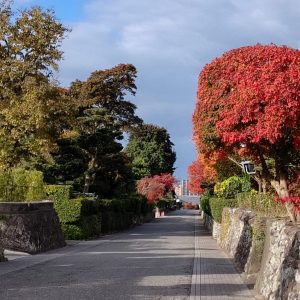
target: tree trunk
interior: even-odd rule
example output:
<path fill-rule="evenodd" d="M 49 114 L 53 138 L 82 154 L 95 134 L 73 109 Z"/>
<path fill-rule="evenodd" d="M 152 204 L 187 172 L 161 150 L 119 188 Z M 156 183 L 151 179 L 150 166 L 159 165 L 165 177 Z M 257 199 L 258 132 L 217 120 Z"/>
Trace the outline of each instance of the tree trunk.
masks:
<path fill-rule="evenodd" d="M 279 198 L 283 199 L 289 196 L 288 186 L 287 181 L 287 171 L 285 166 L 286 164 L 282 159 L 281 157 L 277 157 L 277 160 L 275 157 L 275 177 L 271 174 L 268 167 L 265 159 L 263 155 L 259 149 L 258 148 L 258 152 L 260 159 L 261 164 L 262 166 L 262 176 L 265 183 L 268 181 L 278 194 Z M 293 223 L 296 223 L 296 216 L 293 203 L 289 202 L 285 202 L 285 206 L 290 219 Z"/>
<path fill-rule="evenodd" d="M 83 191 L 83 193 L 87 193 L 89 192 L 89 188 L 91 184 L 91 178 L 90 174 L 86 174 L 85 177 L 85 181 Z"/>
<path fill-rule="evenodd" d="M 270 182 L 273 187 L 276 191 L 280 199 L 281 198 L 282 199 L 288 197 L 289 195 L 288 187 L 286 178 L 283 178 L 285 177 L 281 175 L 279 180 L 271 180 Z M 293 223 L 296 223 L 296 216 L 293 203 L 289 202 L 286 202 L 285 205 L 287 212 L 290 218 Z"/>
<path fill-rule="evenodd" d="M 263 179 L 262 182 L 262 190 L 263 194 L 266 194 L 267 192 L 267 183 L 265 179 Z"/>
<path fill-rule="evenodd" d="M 88 193 L 89 191 L 90 186 L 92 185 L 95 179 L 95 173 L 97 168 L 96 157 L 97 156 L 93 157 L 92 158 L 90 162 L 89 161 L 89 166 L 87 172 L 85 176 L 85 181 L 83 191 L 83 193 Z"/>

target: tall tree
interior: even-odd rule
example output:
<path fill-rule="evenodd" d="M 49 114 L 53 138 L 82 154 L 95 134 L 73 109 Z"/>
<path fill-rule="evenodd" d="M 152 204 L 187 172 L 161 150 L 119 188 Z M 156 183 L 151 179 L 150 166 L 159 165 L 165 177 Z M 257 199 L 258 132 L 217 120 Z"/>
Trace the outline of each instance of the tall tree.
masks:
<path fill-rule="evenodd" d="M 55 148 L 55 142 L 53 137 L 58 135 L 61 129 L 59 125 L 67 121 L 71 106 L 64 91 L 57 86 L 54 82 L 50 82 L 53 71 L 57 69 L 57 64 L 63 55 L 60 49 L 61 42 L 67 30 L 61 23 L 56 20 L 53 11 L 43 11 L 39 8 L 34 8 L 27 10 L 22 10 L 17 13 L 13 13 L 9 2 L 3 2 L 0 7 L 0 120 L 0 164 L 4 167 L 10 167 L 35 158 L 41 156 L 47 159 L 51 158 L 50 152 Z"/>
<path fill-rule="evenodd" d="M 192 162 L 192 163 L 188 168 L 188 187 L 191 192 L 195 194 L 199 194 L 203 192 L 203 188 L 201 187 L 205 180 L 203 170 L 204 170 L 203 166 L 198 159 Z"/>
<path fill-rule="evenodd" d="M 108 157 L 118 154 L 123 148 L 121 144 L 117 141 L 123 138 L 122 132 L 120 130 L 120 126 L 117 125 L 114 120 L 105 110 L 92 108 L 94 109 L 85 109 L 82 116 L 78 118 L 78 132 L 77 143 L 85 155 L 88 159 L 88 166 L 85 172 L 85 180 L 83 192 L 88 193 L 91 185 L 95 182 L 96 174 L 103 166 Z"/>
<path fill-rule="evenodd" d="M 222 151 L 229 155 L 243 151 L 243 155 L 249 157 L 261 165 L 263 178 L 271 184 L 281 199 L 288 199 L 292 196 L 289 191 L 288 184 L 295 167 L 299 166 L 300 106 L 300 51 L 295 49 L 273 45 L 255 45 L 232 50 L 205 66 L 199 77 L 197 102 L 193 117 L 194 131 L 194 138 L 199 152 L 211 155 L 216 152 Z M 295 216 L 293 211 L 294 206 L 290 201 L 286 201 L 286 205 L 291 218 L 294 222 Z M 267 163 L 267 159 L 272 160 L 274 167 Z"/>
<path fill-rule="evenodd" d="M 77 80 L 72 83 L 68 91 L 68 95 L 73 99 L 78 109 L 76 117 L 77 121 L 74 128 L 77 133 L 76 144 L 81 150 L 83 155 L 88 161 L 85 173 L 84 188 L 84 192 L 88 192 L 92 184 L 97 193 L 102 195 L 112 191 L 112 186 L 119 188 L 123 179 L 123 183 L 130 181 L 131 177 L 129 163 L 128 159 L 125 154 L 120 152 L 123 148 L 119 141 L 123 139 L 123 131 L 142 123 L 142 121 L 135 113 L 136 106 L 125 98 L 127 94 L 135 95 L 136 89 L 135 82 L 136 74 L 136 70 L 134 66 L 129 64 L 121 64 L 107 70 L 100 70 L 93 72 L 86 82 Z"/>
<path fill-rule="evenodd" d="M 148 176 L 158 175 L 162 173 L 173 173 L 174 169 L 174 164 L 176 159 L 176 155 L 172 147 L 173 145 L 170 139 L 170 135 L 165 128 L 150 124 L 144 124 L 133 130 L 130 135 L 128 144 L 125 149 L 126 154 L 132 159 L 133 171 L 137 179 Z"/>
<path fill-rule="evenodd" d="M 76 81 L 73 85 L 72 91 L 76 93 L 76 91 L 80 90 L 79 97 L 80 98 L 82 107 L 93 107 L 105 109 L 111 116 L 115 118 L 124 129 L 143 123 L 142 121 L 135 113 L 136 105 L 129 101 L 124 99 L 127 94 L 135 96 L 136 90 L 135 80 L 136 76 L 136 68 L 130 64 L 120 64 L 110 69 L 94 71 L 86 82 L 81 83 L 80 81 Z"/>

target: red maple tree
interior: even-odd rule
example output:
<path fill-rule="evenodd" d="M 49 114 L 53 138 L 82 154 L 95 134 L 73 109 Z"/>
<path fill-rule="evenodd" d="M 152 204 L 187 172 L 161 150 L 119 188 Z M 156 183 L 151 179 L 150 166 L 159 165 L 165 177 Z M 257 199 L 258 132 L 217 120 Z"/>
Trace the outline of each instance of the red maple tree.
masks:
<path fill-rule="evenodd" d="M 170 192 L 174 190 L 175 178 L 169 173 L 165 173 L 160 175 L 156 175 L 152 177 L 145 177 L 141 179 L 137 182 L 137 192 L 145 196 L 147 199 L 149 203 L 154 203 L 158 200 L 163 197 Z"/>
<path fill-rule="evenodd" d="M 216 181 L 217 175 L 216 168 L 215 170 L 215 165 L 217 161 L 215 157 L 211 157 L 210 159 L 207 159 L 204 155 L 200 154 L 197 159 L 198 160 L 193 161 L 191 165 L 188 168 L 188 185 L 189 189 L 191 192 L 196 194 L 203 193 L 203 188 L 201 188 L 201 185 L 209 183 Z"/>
<path fill-rule="evenodd" d="M 293 201 L 288 186 L 289 174 L 293 171 L 290 166 L 297 166 L 299 162 L 300 120 L 300 51 L 283 46 L 269 45 L 262 45 L 258 45 L 239 48 L 230 51 L 206 65 L 199 77 L 196 107 L 193 116 L 194 138 L 198 151 L 207 155 L 212 155 L 221 151 L 229 155 L 239 152 L 242 145 L 244 154 L 262 166 L 262 176 L 274 187 L 280 199 L 291 199 L 285 203 L 291 218 L 295 222 Z M 267 159 L 272 160 L 275 167 L 268 166 Z"/>
<path fill-rule="evenodd" d="M 203 192 L 203 188 L 202 190 L 201 185 L 204 181 L 203 166 L 198 159 L 192 162 L 192 163 L 188 168 L 188 187 L 191 192 L 195 194 L 199 194 Z"/>

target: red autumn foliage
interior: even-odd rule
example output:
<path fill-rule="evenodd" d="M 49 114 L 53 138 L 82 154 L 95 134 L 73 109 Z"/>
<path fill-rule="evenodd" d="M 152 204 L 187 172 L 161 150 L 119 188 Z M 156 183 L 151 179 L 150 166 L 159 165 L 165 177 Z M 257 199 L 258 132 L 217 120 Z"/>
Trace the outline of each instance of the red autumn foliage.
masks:
<path fill-rule="evenodd" d="M 216 169 L 219 162 L 224 160 L 224 155 L 220 152 L 215 153 L 208 158 L 201 154 L 198 157 L 188 168 L 188 176 L 189 180 L 188 183 L 188 187 L 191 192 L 196 194 L 203 193 L 204 190 L 200 187 L 202 183 L 212 183 L 218 180 L 218 175 Z M 218 166 L 220 167 L 220 163 Z"/>
<path fill-rule="evenodd" d="M 152 177 L 145 177 L 141 179 L 137 182 L 137 192 L 145 196 L 147 199 L 149 203 L 154 203 L 159 199 L 165 196 L 168 192 L 173 191 L 173 187 L 175 183 L 175 179 L 171 174 L 167 173 L 167 174 L 156 175 Z"/>
<path fill-rule="evenodd" d="M 287 166 L 293 164 L 299 160 L 300 137 L 300 51 L 283 46 L 269 45 L 264 46 L 258 45 L 239 48 L 230 51 L 205 66 L 199 77 L 196 107 L 193 116 L 194 139 L 199 153 L 203 153 L 209 156 L 219 152 L 224 152 L 228 155 L 239 153 L 242 145 L 244 154 L 260 164 L 263 170 L 262 175 L 271 184 L 282 199 L 289 197 L 288 184 L 288 175 L 290 171 Z M 266 158 L 273 160 L 275 165 L 273 169 L 274 175 L 269 169 L 266 163 Z M 289 198 L 292 202 L 294 198 Z"/>
<path fill-rule="evenodd" d="M 256 144 L 263 141 L 273 145 L 286 134 L 286 129 L 289 129 L 291 137 L 298 138 L 299 134 L 300 116 L 300 51 L 285 47 L 257 45 L 231 50 L 205 67 L 199 76 L 198 99 L 193 119 L 194 127 L 194 138 L 199 148 L 207 148 L 200 137 L 209 132 L 211 140 L 216 137 L 227 145 L 242 143 L 247 144 L 251 143 Z M 208 127 L 214 123 L 213 129 Z"/>
<path fill-rule="evenodd" d="M 201 187 L 201 183 L 203 182 L 204 178 L 203 170 L 203 166 L 198 159 L 192 162 L 192 163 L 188 168 L 188 187 L 191 192 L 195 194 L 199 194 L 203 192 L 203 190 Z"/>
<path fill-rule="evenodd" d="M 293 208 L 296 213 L 300 213 L 300 197 L 298 196 L 287 196 L 283 198 L 276 197 L 275 200 L 276 200 L 282 203 L 283 204 L 285 204 L 289 202 L 294 204 Z"/>
<path fill-rule="evenodd" d="M 160 175 L 155 175 L 153 178 L 164 185 L 166 193 L 174 189 L 175 178 L 169 173 L 164 173 Z"/>

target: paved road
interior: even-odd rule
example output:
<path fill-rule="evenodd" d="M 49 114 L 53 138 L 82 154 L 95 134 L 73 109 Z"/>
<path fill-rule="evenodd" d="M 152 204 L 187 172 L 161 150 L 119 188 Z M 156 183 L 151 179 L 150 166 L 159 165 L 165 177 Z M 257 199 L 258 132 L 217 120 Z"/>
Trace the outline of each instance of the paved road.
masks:
<path fill-rule="evenodd" d="M 59 300 L 73 299 L 77 300 L 104 299 L 118 300 L 153 299 L 173 300 L 178 299 L 199 299 L 203 300 L 228 299 L 253 299 L 229 260 L 203 228 L 199 220 L 198 211 L 186 210 L 180 210 L 172 213 L 165 217 L 124 232 L 104 237 L 98 240 L 79 242 L 74 242 L 62 249 L 39 255 L 21 257 L 10 254 L 10 261 L 0 264 L 0 300 L 7 300 L 19 299 L 26 300 L 44 299 Z"/>
<path fill-rule="evenodd" d="M 56 251 L 52 251 L 42 255 L 29 256 L 13 260 L 0 266 L 0 299 L 31 299 L 85 299 L 182 299 L 188 299 L 190 292 L 194 253 L 194 224 L 195 212 L 182 210 L 173 213 L 167 217 L 136 227 L 128 231 L 116 234 L 97 240 L 84 242 Z"/>

